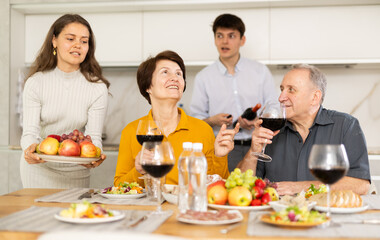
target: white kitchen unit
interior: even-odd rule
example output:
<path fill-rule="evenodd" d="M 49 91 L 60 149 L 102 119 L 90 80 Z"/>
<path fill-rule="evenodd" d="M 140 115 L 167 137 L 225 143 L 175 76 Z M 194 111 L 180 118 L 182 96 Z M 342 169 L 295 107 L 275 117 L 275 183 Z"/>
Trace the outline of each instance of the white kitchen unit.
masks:
<path fill-rule="evenodd" d="M 94 33 L 97 46 L 95 54 L 97 59 L 104 63 L 113 65 L 122 63 L 125 65 L 137 65 L 142 59 L 142 12 L 133 12 L 128 14 L 120 13 L 108 13 L 94 14 L 90 13 L 82 15 L 90 24 Z M 28 65 L 33 62 L 43 42 L 50 27 L 56 19 L 60 17 L 63 14 L 45 15 L 35 14 L 37 15 L 25 15 L 25 63 Z"/>
<path fill-rule="evenodd" d="M 319 60 L 336 60 L 351 61 L 355 64 L 356 60 L 366 59 L 369 61 L 376 59 L 378 60 L 380 55 L 380 35 L 376 30 L 380 25 L 380 6 L 340 6 L 338 7 L 321 7 L 275 8 L 271 9 L 270 42 L 271 49 L 270 60 L 291 60 L 296 59 Z"/>
<path fill-rule="evenodd" d="M 156 54 L 164 49 L 171 49 L 178 52 L 181 56 L 189 64 L 200 63 L 204 62 L 209 63 L 215 60 L 218 56 L 214 43 L 214 38 L 212 30 L 212 24 L 215 18 L 221 13 L 220 10 L 210 10 L 206 11 L 186 11 L 144 12 L 144 57 L 154 54 Z M 241 9 L 235 9 L 229 12 L 242 18 L 246 26 L 246 43 L 243 48 L 244 56 L 251 58 L 265 61 L 269 59 L 269 9 L 256 8 L 247 10 Z"/>

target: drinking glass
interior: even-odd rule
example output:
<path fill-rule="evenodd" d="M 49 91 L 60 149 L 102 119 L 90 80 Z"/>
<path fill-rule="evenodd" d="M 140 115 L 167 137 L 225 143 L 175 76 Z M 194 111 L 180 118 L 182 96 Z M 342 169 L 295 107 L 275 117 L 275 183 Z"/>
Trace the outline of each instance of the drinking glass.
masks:
<path fill-rule="evenodd" d="M 349 168 L 349 164 L 347 154 L 345 148 L 343 144 L 338 145 L 326 144 L 316 144 L 312 146 L 311 152 L 309 158 L 308 165 L 309 169 L 314 176 L 320 181 L 326 185 L 327 189 L 327 211 L 326 216 L 330 217 L 330 185 L 333 184 L 343 177 L 347 172 Z"/>
<path fill-rule="evenodd" d="M 154 120 L 149 120 L 145 119 L 147 120 L 140 120 L 136 131 L 136 136 L 138 141 L 141 145 L 146 141 L 162 141 L 163 139 L 163 134 L 158 125 Z"/>
<path fill-rule="evenodd" d="M 286 113 L 284 105 L 279 102 L 268 102 L 264 107 L 261 112 L 259 116 L 259 118 L 263 121 L 261 125 L 262 127 L 270 129 L 271 131 L 275 131 L 279 130 L 283 127 L 284 127 L 286 120 Z M 267 162 L 271 162 L 272 158 L 264 153 L 266 148 L 266 144 L 265 142 L 263 148 L 261 152 L 254 152 L 253 155 L 257 156 L 259 161 Z"/>
<path fill-rule="evenodd" d="M 142 154 L 140 158 L 140 162 L 142 167 L 149 175 L 153 177 L 157 187 L 157 199 L 158 203 L 156 211 L 153 213 L 158 214 L 162 213 L 161 206 L 162 199 L 161 186 L 161 178 L 171 171 L 175 163 L 175 158 L 173 149 L 169 141 L 145 141 L 142 146 Z M 147 150 L 150 153 L 146 154 Z"/>

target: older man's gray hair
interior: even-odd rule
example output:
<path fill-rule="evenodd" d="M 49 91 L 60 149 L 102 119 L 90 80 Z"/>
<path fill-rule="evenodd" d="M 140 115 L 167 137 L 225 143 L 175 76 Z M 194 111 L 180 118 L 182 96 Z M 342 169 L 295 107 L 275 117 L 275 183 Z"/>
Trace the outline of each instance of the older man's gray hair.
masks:
<path fill-rule="evenodd" d="M 319 90 L 321 91 L 322 95 L 320 103 L 322 104 L 322 103 L 324 99 L 326 90 L 327 82 L 325 75 L 316 67 L 311 65 L 305 64 L 294 64 L 296 65 L 292 65 L 292 69 L 305 69 L 309 70 L 310 74 L 310 79 Z"/>

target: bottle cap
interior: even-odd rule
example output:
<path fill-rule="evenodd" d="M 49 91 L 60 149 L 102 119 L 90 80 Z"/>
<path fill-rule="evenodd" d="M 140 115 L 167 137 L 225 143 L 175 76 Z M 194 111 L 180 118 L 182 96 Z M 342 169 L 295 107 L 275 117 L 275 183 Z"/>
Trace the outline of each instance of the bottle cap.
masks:
<path fill-rule="evenodd" d="M 193 150 L 202 150 L 203 148 L 203 144 L 201 143 L 193 143 Z"/>
<path fill-rule="evenodd" d="M 183 148 L 184 149 L 191 149 L 192 147 L 192 142 L 183 142 L 183 146 L 182 144 Z"/>

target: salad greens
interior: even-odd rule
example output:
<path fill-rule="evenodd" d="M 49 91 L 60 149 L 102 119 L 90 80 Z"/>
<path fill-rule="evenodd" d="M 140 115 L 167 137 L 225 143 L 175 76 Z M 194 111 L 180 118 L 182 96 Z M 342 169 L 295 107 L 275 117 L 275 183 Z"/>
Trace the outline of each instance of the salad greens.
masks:
<path fill-rule="evenodd" d="M 128 183 L 130 182 L 123 182 L 118 185 L 120 186 L 114 187 L 109 187 L 102 190 L 102 193 L 111 194 L 139 194 L 143 193 L 143 188 L 136 182 Z"/>
<path fill-rule="evenodd" d="M 313 185 L 312 183 L 311 185 L 308 189 L 305 194 L 305 198 L 307 199 L 313 195 L 321 193 L 323 193 L 327 192 L 327 189 L 325 185 L 323 184 L 319 185 L 319 188 L 315 187 L 314 183 Z"/>
<path fill-rule="evenodd" d="M 297 206 L 291 206 L 279 212 L 275 212 L 270 215 L 271 220 L 273 221 L 280 222 L 295 222 L 312 223 L 323 222 L 327 220 L 326 216 L 324 213 L 322 214 L 317 211 L 311 210 L 313 211 L 309 211 L 308 212 L 307 207 L 298 208 Z"/>
<path fill-rule="evenodd" d="M 103 205 L 94 205 L 85 200 L 81 203 L 72 203 L 68 209 L 65 209 L 60 212 L 61 217 L 74 218 L 99 218 L 110 217 L 114 214 L 106 209 L 105 209 Z"/>

